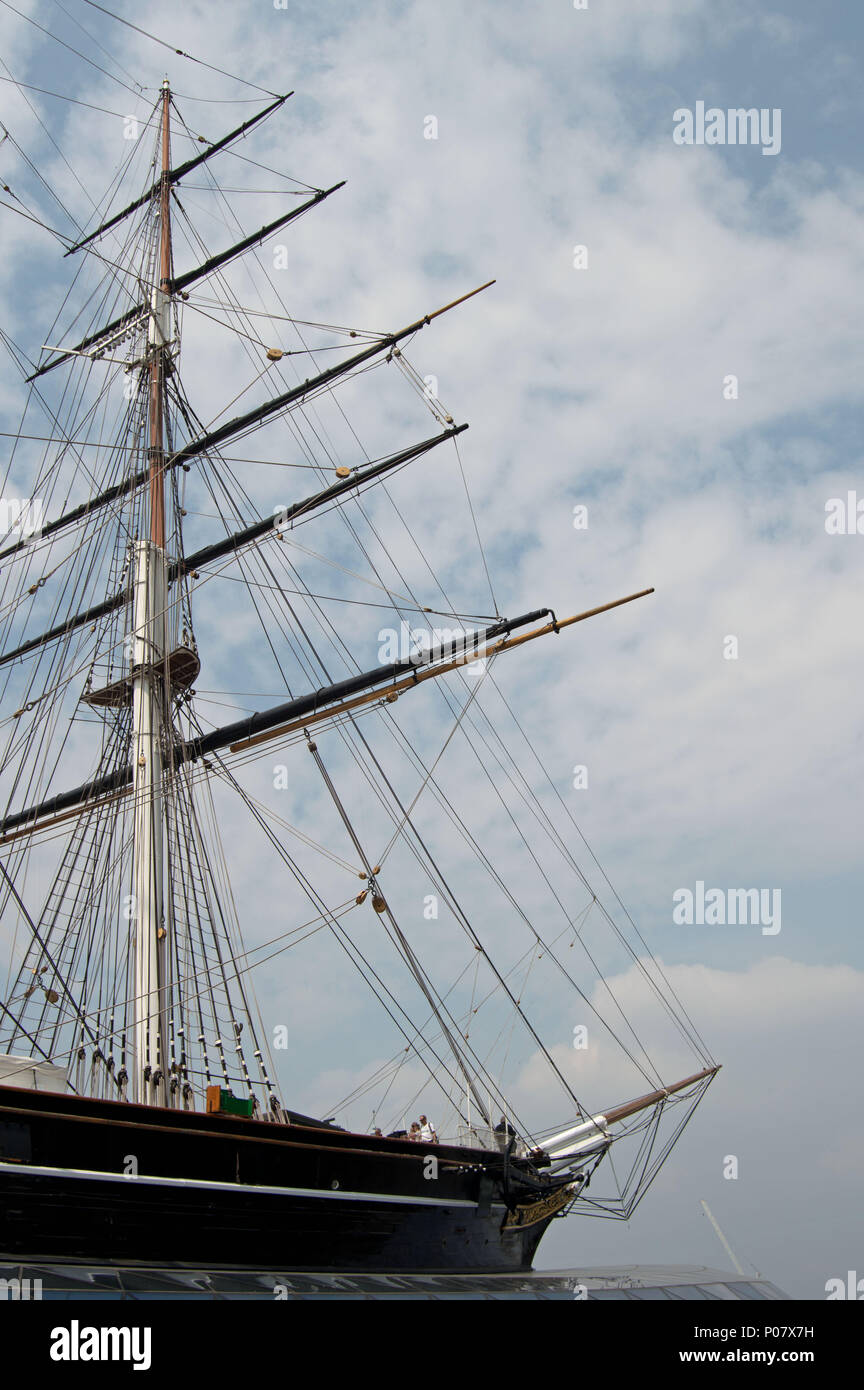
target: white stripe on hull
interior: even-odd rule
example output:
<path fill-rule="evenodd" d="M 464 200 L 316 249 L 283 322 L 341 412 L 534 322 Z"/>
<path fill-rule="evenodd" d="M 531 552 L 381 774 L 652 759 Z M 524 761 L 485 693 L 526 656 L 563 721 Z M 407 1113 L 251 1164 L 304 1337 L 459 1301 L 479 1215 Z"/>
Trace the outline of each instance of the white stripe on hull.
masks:
<path fill-rule="evenodd" d="M 80 1180 L 102 1181 L 233 1192 L 238 1194 L 295 1196 L 308 1198 L 422 1206 L 477 1208 L 478 1203 L 466 1199 L 424 1197 L 323 1189 L 310 1189 L 256 1185 L 227 1182 L 140 1175 L 136 1176 L 98 1171 L 67 1169 L 0 1162 L 0 1171 L 15 1174 L 25 1173 L 37 1176 L 74 1178 Z M 504 1203 L 492 1203 L 494 1209 L 505 1210 Z"/>

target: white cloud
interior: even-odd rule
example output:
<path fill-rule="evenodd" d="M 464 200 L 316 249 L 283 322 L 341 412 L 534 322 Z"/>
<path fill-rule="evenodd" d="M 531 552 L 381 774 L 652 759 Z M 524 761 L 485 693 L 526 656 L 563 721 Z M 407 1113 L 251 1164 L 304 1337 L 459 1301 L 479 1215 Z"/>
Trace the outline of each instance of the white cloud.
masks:
<path fill-rule="evenodd" d="M 858 1090 L 856 1057 L 861 1048 L 862 973 L 845 966 L 816 968 L 775 956 L 743 972 L 715 970 L 700 966 L 666 966 L 666 972 L 723 1066 L 648 1197 L 627 1226 L 579 1220 L 553 1227 L 541 1248 L 544 1268 L 619 1263 L 693 1263 L 728 1268 L 730 1263 L 702 1215 L 699 1199 L 706 1199 L 745 1269 L 754 1267 L 795 1297 L 824 1298 L 824 1281 L 860 1263 L 861 1224 L 849 1215 L 858 1209 L 856 1190 L 862 1141 L 861 1110 L 852 1100 Z M 644 1025 L 642 994 L 634 971 L 614 984 L 637 1031 Z M 609 1070 L 611 1060 L 573 1052 L 579 1066 Z M 729 1154 L 738 1158 L 738 1179 L 723 1179 L 724 1162 Z M 664 1065 L 664 1080 L 675 1075 Z"/>

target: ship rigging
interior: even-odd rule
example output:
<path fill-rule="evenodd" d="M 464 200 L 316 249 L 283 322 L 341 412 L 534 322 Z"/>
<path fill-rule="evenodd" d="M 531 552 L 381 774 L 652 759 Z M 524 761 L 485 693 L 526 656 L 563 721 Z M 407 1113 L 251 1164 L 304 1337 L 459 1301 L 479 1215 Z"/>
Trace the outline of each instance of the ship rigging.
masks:
<path fill-rule="evenodd" d="M 0 550 L 0 614 L 4 799 L 0 813 L 0 902 L 12 962 L 0 1002 L 0 1182 L 6 1254 L 211 1260 L 227 1238 L 231 1263 L 271 1263 L 288 1249 L 297 1267 L 315 1268 L 325 1239 L 336 1268 L 523 1268 L 555 1214 L 630 1215 L 719 1069 L 631 919 L 606 908 L 578 863 L 560 797 L 495 678 L 500 665 L 546 647 L 577 624 L 649 596 L 650 587 L 564 617 L 544 606 L 508 618 L 500 612 L 458 446 L 464 431 L 406 357 L 420 333 L 494 284 L 492 280 L 386 333 L 292 318 L 257 250 L 344 186 L 284 188 L 300 202 L 211 254 L 183 204 L 192 171 L 225 203 L 209 164 L 284 108 L 289 93 L 179 164 L 171 156 L 174 127 L 193 140 L 165 78 L 145 127 L 156 132 L 144 190 L 129 199 L 137 146 L 113 183 L 98 225 L 56 233 L 77 276 L 38 362 L 3 335 L 27 396 L 8 467 L 48 509 L 37 530 L 21 524 Z M 399 1046 L 320 1121 L 290 1109 L 252 981 L 257 969 L 323 933 L 369 990 Z M 388 488 L 438 450 L 453 450 L 489 600 L 454 604 Z M 639 1097 L 601 1108 L 527 1008 L 542 962 L 645 1084 Z M 232 600 L 220 625 L 212 586 L 238 582 L 252 607 L 281 697 L 216 721 L 198 678 L 216 668 L 236 678 Z M 388 454 L 363 450 L 336 391 L 382 371 L 434 416 L 438 431 Z M 227 798 L 241 809 L 279 873 L 280 930 L 245 948 L 222 825 Z M 623 952 L 694 1066 L 666 1080 L 625 1015 L 607 975 L 601 929 Z M 199 346 L 227 330 L 253 372 L 206 420 L 181 383 L 181 348 L 190 314 Z M 504 843 L 532 874 L 519 877 L 457 806 L 443 768 L 463 739 L 508 831 Z M 429 1093 L 440 1107 L 433 1187 L 414 1145 L 358 1132 L 355 1116 L 368 1105 L 368 1129 Z M 371 663 L 350 639 L 357 604 L 421 626 L 425 639 L 400 660 Z M 314 828 L 288 822 L 248 775 L 279 750 L 315 803 Z M 264 507 L 243 474 L 253 464 L 309 469 L 316 484 L 295 502 Z M 540 1120 L 523 1080 L 517 1101 L 507 1090 L 507 1065 L 518 1033 L 521 1068 L 540 1065 L 563 1110 Z M 446 916 L 455 946 L 424 943 L 406 917 L 406 885 Z M 620 1140 L 630 1144 L 629 1170 L 611 1197 L 587 1193 L 593 1173 Z M 272 298 L 256 310 L 242 303 L 228 273 L 251 257 Z M 529 778 L 490 714 L 492 698 L 532 757 Z M 190 547 L 189 518 L 209 504 L 218 536 Z M 176 273 L 174 221 L 204 259 Z M 110 1251 L 81 1223 L 83 1211 L 111 1218 Z M 250 459 L 247 452 L 268 428 L 277 459 Z M 361 460 L 345 464 L 335 442 L 336 425 L 354 448 Z M 376 499 L 385 496 L 399 540 L 383 531 Z M 441 847 L 459 851 L 456 876 L 444 870 Z M 124 1182 L 123 1154 L 135 1153 L 135 1187 Z M 588 988 L 572 967 L 574 947 L 584 955 Z M 157 1211 L 164 1199 L 176 1215 L 170 1233 Z M 197 616 L 204 609 L 210 643 L 199 643 Z M 326 527 L 324 549 L 312 549 L 314 525 Z M 432 843 L 427 810 L 445 827 Z"/>

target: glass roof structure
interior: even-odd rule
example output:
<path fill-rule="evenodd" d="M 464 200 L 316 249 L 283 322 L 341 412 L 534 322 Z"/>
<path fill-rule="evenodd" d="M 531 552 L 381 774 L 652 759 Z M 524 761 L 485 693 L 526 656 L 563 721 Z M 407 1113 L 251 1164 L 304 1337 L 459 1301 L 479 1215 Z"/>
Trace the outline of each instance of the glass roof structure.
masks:
<path fill-rule="evenodd" d="M 469 1275 L 361 1273 L 344 1274 L 223 1269 L 202 1270 L 176 1266 L 154 1269 L 141 1267 L 62 1264 L 45 1265 L 0 1265 L 0 1299 L 56 1301 L 246 1301 L 397 1300 L 574 1301 L 722 1301 L 784 1300 L 789 1297 L 769 1281 L 703 1267 L 685 1266 L 635 1266 L 615 1268 L 531 1272 L 515 1275 Z"/>

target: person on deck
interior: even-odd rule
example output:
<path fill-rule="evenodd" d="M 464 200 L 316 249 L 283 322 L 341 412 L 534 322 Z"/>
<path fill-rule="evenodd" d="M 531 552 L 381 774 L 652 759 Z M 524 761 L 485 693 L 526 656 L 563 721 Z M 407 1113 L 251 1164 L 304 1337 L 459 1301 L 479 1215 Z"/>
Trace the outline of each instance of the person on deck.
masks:
<path fill-rule="evenodd" d="M 499 1138 L 499 1142 L 503 1148 L 514 1144 L 518 1137 L 517 1133 L 504 1116 L 502 1116 L 500 1122 L 495 1128 L 494 1132 Z"/>
<path fill-rule="evenodd" d="M 421 1141 L 434 1144 L 438 1142 L 438 1138 L 433 1126 L 425 1115 L 421 1115 L 419 1125 L 419 1137 Z"/>

